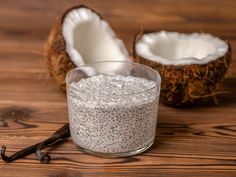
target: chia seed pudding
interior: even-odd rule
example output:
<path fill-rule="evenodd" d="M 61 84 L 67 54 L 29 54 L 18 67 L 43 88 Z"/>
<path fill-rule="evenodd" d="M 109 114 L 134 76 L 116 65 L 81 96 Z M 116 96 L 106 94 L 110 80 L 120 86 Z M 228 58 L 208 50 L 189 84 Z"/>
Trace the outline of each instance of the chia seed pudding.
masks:
<path fill-rule="evenodd" d="M 101 74 L 75 82 L 70 83 L 67 91 L 70 127 L 71 135 L 74 142 L 83 149 L 101 153 L 124 153 L 134 151 L 149 146 L 153 143 L 155 136 L 157 116 L 157 111 L 159 95 L 157 93 L 156 82 L 132 76 L 126 76 L 118 75 L 114 76 Z"/>

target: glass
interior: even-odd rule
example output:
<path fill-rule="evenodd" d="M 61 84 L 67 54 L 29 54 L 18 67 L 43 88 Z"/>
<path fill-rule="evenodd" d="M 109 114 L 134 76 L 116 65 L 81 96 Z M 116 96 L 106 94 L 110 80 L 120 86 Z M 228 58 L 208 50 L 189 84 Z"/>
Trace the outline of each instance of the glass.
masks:
<path fill-rule="evenodd" d="M 75 144 L 82 150 L 92 155 L 106 157 L 124 157 L 138 154 L 143 152 L 149 148 L 153 143 L 155 138 L 157 118 L 161 79 L 158 72 L 147 66 L 137 63 L 122 61 L 105 61 L 85 65 L 75 68 L 68 73 L 66 77 L 69 120 L 71 136 Z M 152 82 L 152 87 L 147 89 L 128 94 L 109 94 L 101 95 L 88 93 L 77 88 L 74 83 L 79 83 L 81 79 L 91 78 L 91 77 L 102 75 L 114 77 L 119 76 L 141 78 L 148 82 Z M 104 104 L 99 103 L 102 100 Z"/>

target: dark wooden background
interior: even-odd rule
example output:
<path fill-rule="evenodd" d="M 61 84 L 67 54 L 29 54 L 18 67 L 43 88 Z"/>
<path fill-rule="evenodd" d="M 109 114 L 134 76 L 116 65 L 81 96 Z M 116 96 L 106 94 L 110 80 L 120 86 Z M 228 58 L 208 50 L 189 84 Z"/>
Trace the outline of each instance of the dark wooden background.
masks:
<path fill-rule="evenodd" d="M 66 98 L 64 94 L 59 91 L 54 82 L 49 76 L 46 68 L 43 47 L 50 29 L 56 17 L 69 7 L 79 4 L 85 4 L 99 11 L 123 40 L 131 52 L 131 43 L 133 35 L 141 29 L 156 30 L 167 30 L 183 32 L 208 32 L 230 41 L 233 51 L 233 61 L 224 84 L 231 93 L 221 98 L 224 104 L 223 106 L 216 106 L 212 104 L 206 104 L 190 108 L 178 109 L 160 105 L 157 133 L 157 138 L 154 146 L 144 154 L 128 158 L 106 159 L 90 156 L 83 153 L 76 149 L 71 140 L 63 145 L 57 147 L 51 151 L 53 159 L 51 164 L 39 164 L 33 155 L 10 164 L 5 164 L 0 159 L 0 177 L 23 177 L 27 176 L 34 177 L 42 176 L 51 177 L 102 177 L 106 176 L 135 177 L 161 176 L 166 177 L 207 177 L 211 176 L 218 177 L 226 176 L 231 177 L 236 177 L 236 68 L 236 62 L 235 58 L 236 52 L 236 0 L 230 0 L 94 0 L 0 0 L 0 145 L 4 144 L 8 147 L 7 152 L 10 154 L 34 143 L 41 141 L 50 135 L 59 127 L 68 120 Z"/>

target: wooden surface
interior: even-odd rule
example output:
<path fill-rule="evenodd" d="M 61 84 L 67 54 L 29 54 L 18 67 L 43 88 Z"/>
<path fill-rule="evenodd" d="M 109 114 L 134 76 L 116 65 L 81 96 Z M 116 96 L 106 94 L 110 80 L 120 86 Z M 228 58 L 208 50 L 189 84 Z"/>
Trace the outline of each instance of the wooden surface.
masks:
<path fill-rule="evenodd" d="M 150 176 L 173 177 L 207 177 L 211 176 L 218 177 L 226 176 L 231 177 L 236 177 L 236 68 L 236 16 L 236 0 L 124 0 L 88 0 L 84 1 L 72 0 L 0 0 L 0 116 L 0 145 L 5 144 L 8 148 L 6 154 L 10 154 L 34 143 L 41 141 L 50 135 L 59 127 L 68 120 L 66 99 L 65 95 L 58 90 L 54 82 L 48 75 L 43 54 L 43 46 L 46 40 L 48 32 L 56 17 L 69 7 L 81 3 L 88 5 L 100 12 L 110 23 L 119 36 L 123 39 L 131 52 L 132 35 L 141 29 L 156 30 L 167 30 L 185 32 L 208 32 L 230 41 L 233 51 L 233 61 L 225 82 L 226 87 L 231 93 L 221 98 L 225 105 L 219 107 L 209 103 L 196 107 L 180 109 L 160 105 L 156 142 L 152 148 L 141 155 L 128 158 L 108 159 L 93 157 L 80 152 L 73 144 L 71 140 L 51 150 L 53 159 L 51 164 L 39 164 L 34 155 L 7 165 L 0 160 L 0 177 L 23 177 L 27 176 L 34 177 L 42 176 L 51 177 L 108 177 L 112 176 L 127 177 L 146 177 Z"/>

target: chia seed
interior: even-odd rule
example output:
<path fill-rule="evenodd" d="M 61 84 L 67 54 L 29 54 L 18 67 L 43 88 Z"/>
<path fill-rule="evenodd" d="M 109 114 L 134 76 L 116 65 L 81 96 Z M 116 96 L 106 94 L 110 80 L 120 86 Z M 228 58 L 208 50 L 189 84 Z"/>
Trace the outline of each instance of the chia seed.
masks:
<path fill-rule="evenodd" d="M 77 82 L 70 83 L 67 94 L 68 100 L 69 118 L 71 135 L 73 140 L 79 147 L 96 152 L 105 153 L 121 153 L 134 151 L 149 145 L 154 141 L 156 128 L 157 112 L 158 101 L 159 97 L 157 91 L 156 82 L 131 76 L 123 76 L 119 75 L 115 76 L 105 75 L 98 75 L 86 79 L 82 79 Z"/>

